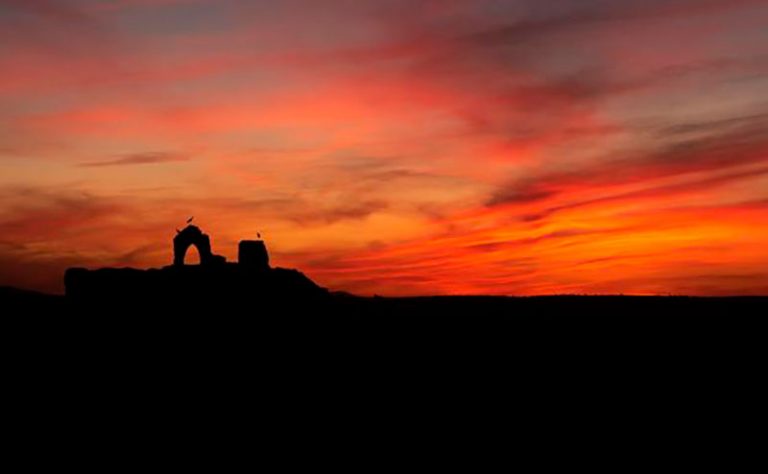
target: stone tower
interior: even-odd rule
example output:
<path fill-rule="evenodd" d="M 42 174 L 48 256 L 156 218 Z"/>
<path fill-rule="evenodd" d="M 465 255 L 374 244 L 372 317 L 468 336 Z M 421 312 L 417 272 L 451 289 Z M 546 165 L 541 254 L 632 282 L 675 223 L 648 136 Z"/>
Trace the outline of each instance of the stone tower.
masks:
<path fill-rule="evenodd" d="M 252 269 L 261 270 L 269 270 L 269 256 L 265 244 L 263 240 L 244 240 L 239 242 L 238 255 L 238 261 L 239 265 Z"/>

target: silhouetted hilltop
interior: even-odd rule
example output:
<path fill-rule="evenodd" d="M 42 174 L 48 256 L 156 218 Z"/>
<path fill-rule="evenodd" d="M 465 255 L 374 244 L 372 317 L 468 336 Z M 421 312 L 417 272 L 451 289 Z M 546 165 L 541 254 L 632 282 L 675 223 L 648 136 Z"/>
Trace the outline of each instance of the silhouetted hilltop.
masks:
<path fill-rule="evenodd" d="M 142 270 L 129 268 L 106 268 L 95 270 L 72 268 L 67 270 L 65 276 L 66 297 L 76 302 L 108 301 L 116 305 L 129 305 L 141 302 L 153 304 L 166 303 L 181 306 L 213 303 L 222 305 L 249 302 L 255 306 L 266 301 L 277 301 L 316 300 L 328 297 L 328 292 L 297 270 L 279 268 L 255 269 L 232 263 L 220 263 L 215 265 L 169 266 L 159 269 Z"/>
<path fill-rule="evenodd" d="M 82 268 L 69 268 L 65 274 L 65 288 L 67 299 L 79 305 L 106 303 L 115 310 L 125 307 L 171 306 L 192 309 L 203 305 L 207 308 L 241 306 L 244 312 L 268 304 L 286 305 L 299 303 L 310 303 L 328 298 L 329 293 L 297 270 L 270 267 L 267 248 L 262 240 L 245 240 L 240 242 L 238 248 L 238 263 L 227 263 L 225 257 L 213 253 L 209 236 L 198 227 L 190 224 L 177 232 L 173 239 L 173 265 L 158 269 L 108 268 L 93 270 Z M 192 246 L 196 247 L 200 257 L 200 265 L 185 265 L 186 252 Z"/>
<path fill-rule="evenodd" d="M 0 308 L 5 311 L 14 311 L 27 313 L 54 310 L 61 308 L 64 302 L 64 297 L 56 295 L 52 295 L 30 290 L 26 290 L 4 286 L 0 288 Z"/>

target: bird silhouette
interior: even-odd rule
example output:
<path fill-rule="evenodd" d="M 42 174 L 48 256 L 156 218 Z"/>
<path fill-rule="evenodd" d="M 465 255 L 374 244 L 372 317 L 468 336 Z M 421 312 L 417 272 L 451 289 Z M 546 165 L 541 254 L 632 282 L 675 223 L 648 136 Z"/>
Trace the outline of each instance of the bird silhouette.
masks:
<path fill-rule="evenodd" d="M 257 232 L 257 236 L 260 240 L 261 239 L 261 235 L 260 232 Z"/>
<path fill-rule="evenodd" d="M 188 224 L 190 224 L 194 218 L 194 216 L 192 216 L 188 218 L 186 222 Z"/>

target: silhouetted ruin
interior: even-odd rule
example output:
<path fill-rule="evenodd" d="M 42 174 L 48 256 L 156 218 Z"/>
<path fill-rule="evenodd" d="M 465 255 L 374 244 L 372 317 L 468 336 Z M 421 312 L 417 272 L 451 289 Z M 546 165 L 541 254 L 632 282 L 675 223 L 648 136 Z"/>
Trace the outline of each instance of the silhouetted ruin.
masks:
<path fill-rule="evenodd" d="M 182 230 L 178 230 L 173 239 L 173 264 L 159 269 L 106 268 L 95 270 L 80 268 L 69 268 L 65 274 L 65 290 L 68 297 L 81 301 L 119 301 L 123 304 L 130 304 L 135 301 L 150 301 L 154 303 L 193 306 L 201 304 L 220 304 L 244 302 L 255 303 L 270 301 L 310 301 L 328 296 L 328 291 L 315 283 L 297 270 L 270 267 L 268 251 L 263 240 L 243 240 L 238 245 L 238 263 L 228 263 L 225 257 L 213 253 L 211 249 L 211 238 L 198 227 L 190 224 Z M 186 252 L 193 245 L 200 254 L 200 265 L 185 265 Z"/>
<path fill-rule="evenodd" d="M 262 240 L 251 241 L 249 240 L 244 240 L 239 243 L 238 256 L 238 260 L 239 264 L 255 269 L 269 269 L 269 256 L 265 245 Z"/>
<path fill-rule="evenodd" d="M 210 239 L 208 235 L 203 233 L 197 226 L 189 225 L 181 231 L 177 231 L 177 235 L 173 238 L 174 252 L 174 265 L 183 265 L 186 253 L 189 247 L 194 245 L 197 249 L 200 257 L 200 264 L 205 265 L 219 263 L 224 263 L 226 258 L 219 255 L 214 255 L 211 251 Z"/>

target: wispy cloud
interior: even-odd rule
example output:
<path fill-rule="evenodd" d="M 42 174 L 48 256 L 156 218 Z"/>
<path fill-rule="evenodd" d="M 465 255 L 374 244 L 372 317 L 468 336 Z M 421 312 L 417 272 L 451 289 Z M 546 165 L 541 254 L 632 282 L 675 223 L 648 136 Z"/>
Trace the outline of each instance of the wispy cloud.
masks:
<path fill-rule="evenodd" d="M 81 163 L 79 166 L 84 167 L 99 167 L 116 166 L 139 165 L 188 161 L 189 157 L 171 153 L 159 152 L 149 152 L 145 153 L 130 154 L 112 160 Z"/>

